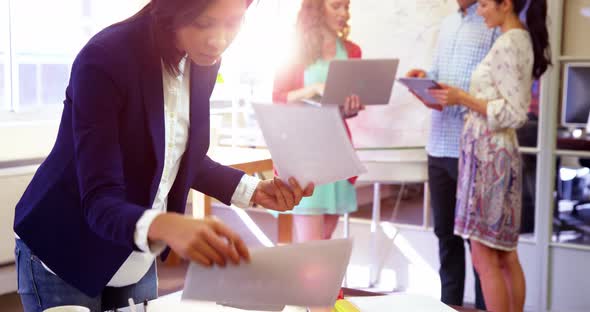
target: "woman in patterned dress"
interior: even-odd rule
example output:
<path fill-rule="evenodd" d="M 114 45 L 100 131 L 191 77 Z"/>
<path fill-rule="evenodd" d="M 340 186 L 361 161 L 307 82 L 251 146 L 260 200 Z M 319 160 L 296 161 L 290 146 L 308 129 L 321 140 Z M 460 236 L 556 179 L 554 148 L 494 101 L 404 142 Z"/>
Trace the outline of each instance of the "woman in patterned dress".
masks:
<path fill-rule="evenodd" d="M 443 105 L 462 105 L 469 109 L 466 115 L 462 134 L 455 226 L 455 234 L 471 240 L 472 246 L 472 261 L 481 278 L 486 305 L 492 311 L 522 311 L 524 307 L 525 291 L 524 275 L 516 251 L 518 241 L 521 215 L 521 190 L 522 186 L 521 163 L 515 130 L 525 123 L 531 99 L 531 88 L 534 78 L 539 78 L 550 65 L 548 35 L 546 24 L 547 5 L 545 0 L 533 0 L 528 9 L 526 27 L 518 17 L 528 0 L 479 0 L 478 14 L 483 16 L 488 27 L 498 27 L 503 31 L 488 54 L 472 74 L 469 93 L 453 87 L 444 85 L 442 90 L 432 90 L 431 94 Z"/>
<path fill-rule="evenodd" d="M 279 70 L 275 78 L 273 92 L 273 102 L 280 104 L 296 102 L 322 95 L 330 61 L 336 59 L 361 58 L 361 48 L 347 39 L 350 29 L 348 25 L 350 0 L 303 0 L 297 19 L 295 61 Z M 294 239 L 299 242 L 313 240 L 330 239 L 336 227 L 340 215 L 357 211 L 357 203 L 356 192 L 354 188 L 354 177 L 352 179 L 316 186 L 314 193 L 308 200 L 303 200 L 293 209 L 294 219 Z M 365 107 L 360 103 L 358 96 L 353 95 L 348 97 L 342 108 L 343 118 L 349 118 L 357 115 L 358 111 Z"/>

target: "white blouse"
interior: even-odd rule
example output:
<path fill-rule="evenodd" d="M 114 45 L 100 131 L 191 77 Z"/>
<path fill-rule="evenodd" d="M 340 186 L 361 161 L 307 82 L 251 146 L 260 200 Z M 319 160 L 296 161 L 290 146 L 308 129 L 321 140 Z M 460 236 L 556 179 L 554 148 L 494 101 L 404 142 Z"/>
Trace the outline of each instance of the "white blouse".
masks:
<path fill-rule="evenodd" d="M 518 129 L 526 122 L 528 109 L 531 102 L 532 72 L 534 57 L 531 38 L 527 30 L 519 29 L 512 29 L 501 35 L 497 40 L 488 54 L 472 74 L 470 89 L 470 94 L 479 99 L 488 100 L 487 111 L 487 125 L 489 130 L 498 131 L 508 128 Z"/>

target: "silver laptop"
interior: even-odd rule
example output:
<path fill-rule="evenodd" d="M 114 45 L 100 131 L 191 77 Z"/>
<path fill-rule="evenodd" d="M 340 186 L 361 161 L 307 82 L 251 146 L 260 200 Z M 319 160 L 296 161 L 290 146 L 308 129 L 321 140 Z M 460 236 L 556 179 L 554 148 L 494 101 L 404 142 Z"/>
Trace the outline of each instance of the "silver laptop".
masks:
<path fill-rule="evenodd" d="M 330 62 L 324 93 L 322 97 L 302 101 L 316 106 L 325 105 L 343 105 L 347 96 L 354 95 L 359 96 L 361 103 L 365 105 L 382 105 L 389 104 L 394 84 L 399 63 L 399 59 L 350 59 L 346 60 L 334 60 Z"/>

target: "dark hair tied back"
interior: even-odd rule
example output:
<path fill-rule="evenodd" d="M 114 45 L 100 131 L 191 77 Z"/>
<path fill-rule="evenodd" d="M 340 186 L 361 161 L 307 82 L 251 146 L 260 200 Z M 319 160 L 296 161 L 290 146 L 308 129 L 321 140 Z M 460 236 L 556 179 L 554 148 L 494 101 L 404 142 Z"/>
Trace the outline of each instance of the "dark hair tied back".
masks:
<path fill-rule="evenodd" d="M 547 26 L 547 0 L 513 0 L 514 13 L 518 15 L 527 7 L 527 1 L 528 3 L 528 7 L 526 15 L 526 21 L 527 27 L 532 39 L 533 49 L 534 52 L 533 77 L 537 79 L 541 77 L 551 63 L 551 58 L 549 42 L 549 36 Z M 506 0 L 494 0 L 499 4 L 504 2 Z"/>

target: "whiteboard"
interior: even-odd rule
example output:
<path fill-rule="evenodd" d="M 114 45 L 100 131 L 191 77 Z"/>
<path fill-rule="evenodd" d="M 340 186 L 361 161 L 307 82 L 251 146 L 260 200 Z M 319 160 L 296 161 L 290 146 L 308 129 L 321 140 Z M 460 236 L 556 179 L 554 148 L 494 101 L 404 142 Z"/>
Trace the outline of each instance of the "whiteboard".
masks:
<path fill-rule="evenodd" d="M 400 58 L 398 77 L 403 76 L 410 68 L 421 68 L 429 70 L 440 26 L 443 19 L 457 10 L 458 6 L 456 0 L 351 0 L 350 40 L 360 45 L 363 52 L 363 58 Z M 355 118 L 348 120 L 353 134 L 353 141 L 356 147 L 384 147 L 423 146 L 427 143 L 431 112 L 412 96 L 403 85 L 395 83 L 391 104 L 384 106 L 369 106 Z"/>

